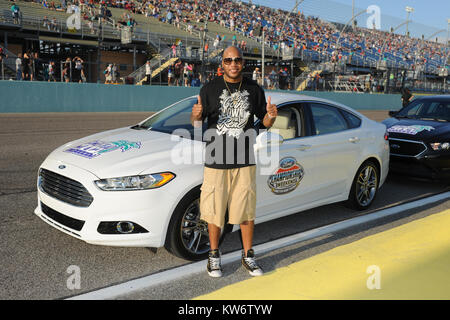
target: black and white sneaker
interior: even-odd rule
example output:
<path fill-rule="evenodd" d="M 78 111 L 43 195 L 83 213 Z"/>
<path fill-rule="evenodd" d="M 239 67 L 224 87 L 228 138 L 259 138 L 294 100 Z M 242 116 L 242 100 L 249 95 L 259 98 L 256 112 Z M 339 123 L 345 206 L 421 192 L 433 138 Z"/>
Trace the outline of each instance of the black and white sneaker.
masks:
<path fill-rule="evenodd" d="M 242 264 L 248 271 L 251 276 L 261 276 L 263 275 L 263 271 L 258 265 L 255 258 L 254 251 L 253 249 L 248 250 L 246 257 L 244 251 L 242 251 L 242 258 L 241 260 Z"/>
<path fill-rule="evenodd" d="M 207 267 L 208 274 L 212 277 L 222 277 L 221 257 L 218 249 L 217 250 L 213 250 L 209 251 L 209 253 Z"/>

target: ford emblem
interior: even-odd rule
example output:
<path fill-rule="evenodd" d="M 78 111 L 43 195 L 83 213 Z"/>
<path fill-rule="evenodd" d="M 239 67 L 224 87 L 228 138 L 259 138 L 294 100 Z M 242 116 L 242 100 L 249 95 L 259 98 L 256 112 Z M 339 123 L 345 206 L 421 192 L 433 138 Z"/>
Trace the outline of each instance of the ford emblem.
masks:
<path fill-rule="evenodd" d="M 58 169 L 59 168 L 60 169 L 64 169 L 67 167 L 64 165 L 59 165 Z"/>

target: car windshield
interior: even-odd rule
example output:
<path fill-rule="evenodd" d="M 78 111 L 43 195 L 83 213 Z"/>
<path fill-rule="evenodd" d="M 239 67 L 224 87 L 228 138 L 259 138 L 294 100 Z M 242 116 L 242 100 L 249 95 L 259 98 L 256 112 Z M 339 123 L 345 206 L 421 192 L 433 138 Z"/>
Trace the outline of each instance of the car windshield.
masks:
<path fill-rule="evenodd" d="M 149 130 L 178 135 L 188 139 L 187 132 L 188 130 L 191 139 L 202 140 L 202 136 L 207 128 L 206 119 L 203 123 L 203 126 L 200 135 L 194 129 L 191 123 L 190 118 L 193 106 L 197 101 L 197 97 L 191 97 L 180 101 L 170 106 L 155 114 L 145 121 L 140 124 L 131 127 L 131 129 L 140 130 Z M 256 121 L 256 116 L 254 116 L 254 120 Z M 181 129 L 181 131 L 174 131 Z"/>
<path fill-rule="evenodd" d="M 131 127 L 134 129 L 144 129 L 166 133 L 171 134 L 178 129 L 184 129 L 189 131 L 192 138 L 194 135 L 194 129 L 190 121 L 190 117 L 193 105 L 197 102 L 197 98 L 192 97 L 180 101 L 174 104 L 158 113 L 157 113 L 144 122 L 137 126 Z"/>
<path fill-rule="evenodd" d="M 419 99 L 412 102 L 406 107 L 397 113 L 396 117 L 401 118 L 407 118 L 427 120 L 450 121 L 450 99 Z"/>

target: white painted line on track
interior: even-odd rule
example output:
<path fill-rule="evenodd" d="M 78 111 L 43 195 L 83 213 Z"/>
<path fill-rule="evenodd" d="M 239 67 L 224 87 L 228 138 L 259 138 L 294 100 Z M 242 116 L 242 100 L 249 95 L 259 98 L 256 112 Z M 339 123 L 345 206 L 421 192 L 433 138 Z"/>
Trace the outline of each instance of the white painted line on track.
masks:
<path fill-rule="evenodd" d="M 254 249 L 259 255 L 280 248 L 335 232 L 397 214 L 407 210 L 412 209 L 450 198 L 450 191 L 437 195 L 371 213 L 321 227 L 254 246 Z M 68 298 L 67 300 L 98 300 L 111 299 L 171 281 L 177 280 L 190 275 L 206 272 L 206 260 L 204 260 L 179 267 L 115 285 L 86 293 Z M 222 263 L 223 265 L 240 260 L 241 256 L 241 250 L 222 255 Z"/>

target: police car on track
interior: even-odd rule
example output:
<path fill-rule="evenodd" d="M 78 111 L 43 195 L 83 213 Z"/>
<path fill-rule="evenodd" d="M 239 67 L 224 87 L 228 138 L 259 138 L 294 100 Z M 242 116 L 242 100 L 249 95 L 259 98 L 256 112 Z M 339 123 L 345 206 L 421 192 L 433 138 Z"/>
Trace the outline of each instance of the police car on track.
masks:
<path fill-rule="evenodd" d="M 390 147 L 390 171 L 417 177 L 446 180 L 450 180 L 450 95 L 439 95 L 437 96 L 426 96 L 415 99 L 405 107 L 398 111 L 390 111 L 389 113 L 392 117 L 382 121 L 388 127 Z"/>

